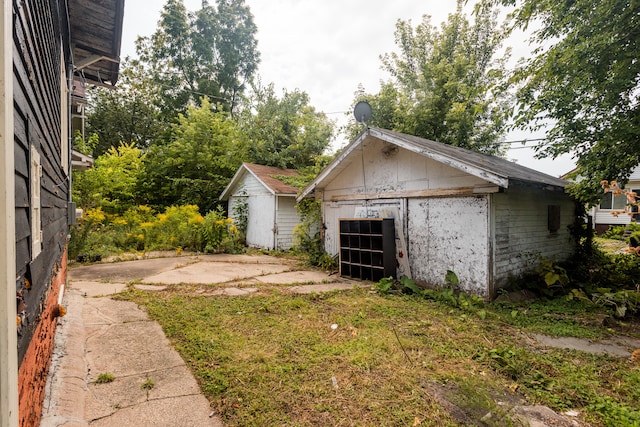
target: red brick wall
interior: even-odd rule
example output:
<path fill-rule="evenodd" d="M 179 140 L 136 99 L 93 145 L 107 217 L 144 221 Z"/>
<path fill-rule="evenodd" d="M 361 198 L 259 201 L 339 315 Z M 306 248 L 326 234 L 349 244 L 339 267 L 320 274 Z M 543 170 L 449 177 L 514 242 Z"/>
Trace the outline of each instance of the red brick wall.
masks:
<path fill-rule="evenodd" d="M 60 267 L 52 279 L 38 325 L 20 366 L 18 377 L 19 399 L 19 426 L 24 427 L 39 426 L 44 398 L 46 382 L 54 344 L 54 337 L 57 320 L 57 312 L 58 298 L 62 284 L 66 283 L 67 265 L 67 255 L 65 250 Z"/>

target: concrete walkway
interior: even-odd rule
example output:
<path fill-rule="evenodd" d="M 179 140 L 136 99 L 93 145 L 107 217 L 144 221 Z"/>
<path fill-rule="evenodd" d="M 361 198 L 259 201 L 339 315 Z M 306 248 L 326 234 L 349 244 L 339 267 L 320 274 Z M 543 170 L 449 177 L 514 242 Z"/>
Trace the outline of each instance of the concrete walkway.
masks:
<path fill-rule="evenodd" d="M 303 293 L 353 288 L 354 284 L 317 271 L 296 271 L 289 261 L 274 257 L 238 255 L 216 255 L 152 259 L 76 267 L 69 270 L 69 284 L 63 302 L 68 314 L 60 319 L 56 333 L 54 354 L 48 380 L 41 427 L 113 426 L 147 426 L 206 427 L 223 425 L 201 393 L 194 378 L 176 351 L 172 349 L 161 328 L 133 303 L 113 300 L 108 296 L 124 289 L 129 281 L 137 281 L 136 287 L 146 290 L 161 290 L 170 285 L 183 283 L 204 285 L 226 283 L 230 286 L 216 286 L 211 295 L 246 295 L 259 290 L 261 284 L 290 284 L 288 291 Z M 113 374 L 114 381 L 106 383 L 95 383 L 100 374 Z"/>

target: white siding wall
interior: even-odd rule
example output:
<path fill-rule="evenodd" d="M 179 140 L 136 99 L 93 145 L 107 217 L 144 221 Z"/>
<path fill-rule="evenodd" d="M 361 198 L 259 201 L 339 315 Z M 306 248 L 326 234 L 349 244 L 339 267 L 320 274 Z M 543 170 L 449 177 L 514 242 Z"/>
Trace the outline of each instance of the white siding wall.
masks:
<path fill-rule="evenodd" d="M 460 287 L 467 292 L 488 297 L 489 287 L 489 257 L 490 253 L 489 236 L 489 204 L 486 196 L 474 197 L 423 198 L 408 200 L 408 252 L 412 275 L 415 281 L 431 285 L 445 285 L 446 270 L 454 271 L 460 280 Z"/>
<path fill-rule="evenodd" d="M 276 220 L 277 226 L 277 230 L 276 249 L 282 250 L 286 250 L 290 249 L 293 243 L 293 232 L 296 225 L 301 221 L 297 210 L 295 207 L 295 197 L 288 197 L 280 196 L 277 200 L 277 216 Z"/>
<path fill-rule="evenodd" d="M 568 227 L 574 221 L 574 204 L 565 194 L 556 191 L 552 192 L 537 189 L 512 187 L 504 193 L 492 195 L 493 210 L 494 216 L 494 278 L 496 289 L 506 285 L 510 277 L 516 277 L 533 268 L 538 262 L 539 255 L 559 261 L 566 259 L 572 252 L 574 247 Z M 550 233 L 548 229 L 548 205 L 559 205 L 561 218 L 560 223 L 560 228 L 557 233 Z"/>
<path fill-rule="evenodd" d="M 631 221 L 631 216 L 625 213 L 617 216 L 617 217 L 611 214 L 609 209 L 600 209 L 599 206 L 594 206 L 591 211 L 591 215 L 593 216 L 594 224 L 619 225 L 628 225 Z M 626 183 L 625 189 L 640 189 L 640 168 L 636 168 L 632 173 L 627 184 Z"/>
<path fill-rule="evenodd" d="M 438 189 L 468 187 L 485 184 L 485 181 L 443 164 L 403 149 L 386 157 L 383 153 L 384 144 L 378 140 L 374 140 L 364 147 L 364 153 L 360 152 L 350 164 L 344 164 L 345 168 L 338 176 L 324 188 L 323 200 L 330 201 L 332 197 L 343 195 L 354 195 L 403 191 Z M 363 175 L 363 163 L 366 173 Z"/>
<path fill-rule="evenodd" d="M 248 204 L 248 220 L 246 238 L 246 242 L 248 246 L 270 249 L 274 249 L 275 200 L 275 197 L 252 175 L 247 172 L 232 191 L 229 200 L 229 215 L 233 218 L 233 206 L 241 195 L 245 191 Z"/>

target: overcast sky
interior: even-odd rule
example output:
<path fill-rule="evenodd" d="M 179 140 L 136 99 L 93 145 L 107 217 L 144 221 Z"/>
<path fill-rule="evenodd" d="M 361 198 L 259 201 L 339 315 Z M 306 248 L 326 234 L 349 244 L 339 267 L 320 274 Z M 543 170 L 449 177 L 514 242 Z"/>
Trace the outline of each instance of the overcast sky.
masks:
<path fill-rule="evenodd" d="M 423 14 L 430 15 L 434 24 L 441 24 L 456 8 L 456 0 L 326 0 L 322 1 L 300 0 L 246 0 L 258 29 L 257 37 L 261 60 L 258 72 L 264 84 L 274 83 L 279 95 L 284 87 L 290 91 L 297 88 L 310 95 L 310 104 L 341 124 L 346 122 L 345 114 L 349 109 L 359 83 L 370 93 L 377 93 L 380 80 L 387 80 L 389 76 L 380 69 L 380 55 L 395 50 L 394 37 L 395 24 L 398 19 L 411 20 L 414 26 L 421 22 Z M 137 37 L 151 35 L 155 30 L 165 0 L 126 0 L 121 56 L 135 56 L 134 42 Z M 508 152 L 507 157 L 529 167 L 557 176 L 567 172 L 574 167 L 570 158 L 533 160 L 532 150 L 519 148 Z M 529 48 L 521 37 L 507 43 L 513 47 L 516 57 L 525 56 Z M 518 132 L 508 135 L 506 140 L 540 137 L 544 134 L 530 135 Z M 184 0 L 188 11 L 194 11 L 201 7 L 201 0 Z M 343 139 L 336 143 L 342 145 Z"/>

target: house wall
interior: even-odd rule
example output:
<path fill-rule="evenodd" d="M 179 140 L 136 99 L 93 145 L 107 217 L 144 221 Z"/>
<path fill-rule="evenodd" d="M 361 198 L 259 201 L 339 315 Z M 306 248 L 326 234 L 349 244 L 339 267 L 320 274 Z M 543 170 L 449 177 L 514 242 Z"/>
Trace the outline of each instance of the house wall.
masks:
<path fill-rule="evenodd" d="M 560 262 L 570 256 L 574 248 L 573 242 L 568 227 L 574 222 L 575 208 L 573 201 L 565 194 L 559 191 L 551 191 L 521 186 L 511 186 L 504 193 L 492 194 L 491 199 L 494 221 L 494 272 L 495 290 L 507 285 L 510 277 L 517 277 L 538 264 L 540 255 Z M 560 222 L 558 231 L 554 233 L 550 232 L 548 226 L 549 205 L 560 205 Z"/>
<path fill-rule="evenodd" d="M 454 271 L 458 277 L 460 288 L 466 292 L 488 297 L 490 278 L 490 252 L 489 201 L 488 196 L 472 197 L 418 198 L 408 200 L 407 222 L 409 230 L 407 238 L 408 254 L 412 277 L 418 283 L 440 286 L 445 285 L 445 277 L 447 270 Z"/>
<path fill-rule="evenodd" d="M 18 426 L 18 368 L 16 322 L 15 253 L 15 213 L 14 176 L 13 105 L 13 85 L 12 1 L 4 0 L 0 2 L 0 79 L 0 153 L 0 321 L 0 426 Z"/>
<path fill-rule="evenodd" d="M 293 234 L 295 227 L 300 221 L 299 213 L 295 207 L 296 204 L 295 197 L 277 196 L 276 222 L 277 226 L 276 243 L 276 249 L 281 250 L 287 250 L 291 248 L 293 244 Z"/>
<path fill-rule="evenodd" d="M 593 224 L 599 234 L 607 230 L 609 226 L 628 225 L 631 221 L 631 216 L 625 213 L 616 216 L 612 215 L 610 209 L 602 209 L 598 206 L 596 206 L 591 209 L 590 214 L 593 218 Z M 624 188 L 626 189 L 635 190 L 640 189 L 640 167 L 637 167 L 631 174 L 627 183 Z"/>
<path fill-rule="evenodd" d="M 67 219 L 67 207 L 69 184 L 62 149 L 63 125 L 61 121 L 66 107 L 61 75 L 64 67 L 63 45 L 61 24 L 66 18 L 65 2 L 26 2 L 14 1 L 13 56 L 15 192 L 15 227 L 17 311 L 20 319 L 18 326 L 18 355 L 20 363 L 20 425 L 37 425 L 33 413 L 39 417 L 43 386 L 42 376 L 49 364 L 53 331 L 50 315 L 53 309 L 51 296 L 56 294 L 58 285 L 66 280 L 66 249 L 68 228 Z M 32 231 L 32 225 L 39 221 L 42 233 Z M 39 158 L 42 173 L 31 164 Z M 40 203 L 34 198 L 39 193 Z M 37 364 L 37 369 L 32 369 L 32 363 Z M 41 189 L 35 193 L 36 186 Z"/>
<path fill-rule="evenodd" d="M 253 175 L 246 173 L 239 181 L 237 185 L 233 190 L 229 199 L 229 213 L 230 217 L 234 218 L 233 209 L 239 199 L 242 198 L 246 199 L 248 204 L 248 218 L 246 236 L 246 244 L 249 246 L 270 249 L 274 249 L 275 242 L 274 237 L 275 211 L 275 196 L 265 188 Z"/>

